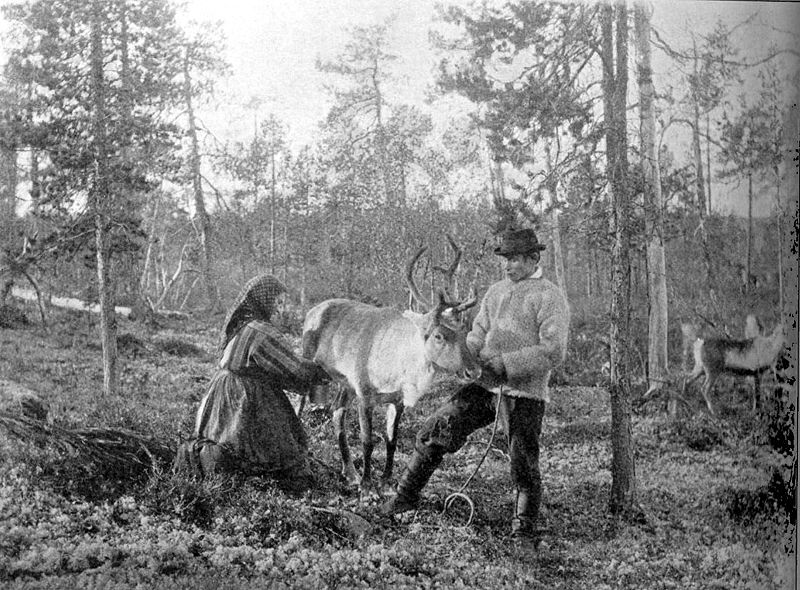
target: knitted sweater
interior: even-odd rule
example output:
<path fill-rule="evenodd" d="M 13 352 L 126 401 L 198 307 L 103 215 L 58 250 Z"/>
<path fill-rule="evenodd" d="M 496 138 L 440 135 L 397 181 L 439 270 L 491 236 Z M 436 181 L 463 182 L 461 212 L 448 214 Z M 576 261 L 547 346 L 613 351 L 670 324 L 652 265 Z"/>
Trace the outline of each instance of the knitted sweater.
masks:
<path fill-rule="evenodd" d="M 486 293 L 467 339 L 467 345 L 484 359 L 500 354 L 504 364 L 507 380 L 502 386 L 502 392 L 508 395 L 550 401 L 548 383 L 551 370 L 563 362 L 566 352 L 569 322 L 569 311 L 566 299 L 558 287 L 549 281 L 540 277 L 542 273 L 538 271 L 531 277 L 515 282 L 505 279 L 490 286 Z M 501 391 L 499 386 L 492 389 L 496 392 Z"/>

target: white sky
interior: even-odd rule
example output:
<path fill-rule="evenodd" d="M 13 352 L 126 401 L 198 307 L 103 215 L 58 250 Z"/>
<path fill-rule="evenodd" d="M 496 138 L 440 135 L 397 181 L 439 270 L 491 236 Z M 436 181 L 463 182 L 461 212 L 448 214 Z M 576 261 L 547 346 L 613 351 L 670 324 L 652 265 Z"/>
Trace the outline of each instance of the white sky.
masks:
<path fill-rule="evenodd" d="M 261 118 L 272 112 L 288 126 L 291 144 L 295 149 L 312 140 L 317 122 L 323 119 L 329 106 L 323 87 L 324 78 L 315 68 L 315 60 L 334 58 L 348 39 L 346 28 L 381 23 L 394 14 L 392 51 L 401 57 L 397 65 L 402 82 L 388 98 L 391 102 L 420 103 L 431 80 L 435 57 L 428 44 L 428 30 L 431 24 L 436 0 L 186 0 L 190 17 L 200 20 L 221 20 L 227 37 L 227 58 L 233 69 L 233 75 L 219 90 L 217 111 L 201 113 L 205 123 L 222 140 L 246 137 L 252 132 L 254 113 L 241 108 L 255 96 L 264 102 L 257 115 Z M 800 23 L 800 2 L 712 2 L 655 0 L 653 26 L 676 43 L 688 40 L 687 30 L 702 33 L 710 29 L 719 17 L 732 25 L 742 21 L 756 11 L 764 24 L 759 33 L 742 40 L 742 53 L 747 56 L 763 55 L 772 39 L 784 36 L 769 27 L 796 32 Z M 676 78 L 668 63 L 654 64 L 658 92 L 659 74 L 664 81 Z M 743 211 L 740 197 L 736 210 Z"/>
<path fill-rule="evenodd" d="M 327 97 L 323 89 L 323 75 L 315 70 L 316 58 L 331 59 L 341 50 L 348 39 L 346 28 L 383 23 L 390 16 L 397 15 L 392 31 L 394 41 L 393 51 L 399 55 L 398 68 L 404 82 L 390 99 L 405 102 L 420 102 L 430 78 L 433 56 L 428 47 L 427 35 L 433 12 L 433 2 L 424 0 L 231 0 L 188 0 L 189 11 L 200 20 L 222 20 L 227 37 L 228 58 L 235 72 L 225 89 L 230 101 L 245 103 L 254 95 L 264 100 L 263 113 L 273 112 L 290 127 L 290 135 L 295 145 L 310 142 L 318 120 L 324 119 L 328 106 Z M 252 130 L 252 117 L 245 121 L 228 121 L 227 131 L 232 134 L 240 125 Z"/>
<path fill-rule="evenodd" d="M 395 15 L 393 52 L 400 56 L 399 68 L 404 77 L 401 87 L 390 100 L 420 103 L 432 78 L 434 55 L 428 44 L 428 31 L 434 11 L 435 0 L 293 0 L 188 0 L 189 12 L 200 20 L 222 20 L 227 35 L 228 57 L 235 74 L 225 88 L 225 101 L 228 106 L 247 103 L 254 95 L 264 100 L 263 114 L 272 112 L 288 125 L 293 146 L 297 147 L 312 140 L 316 125 L 326 114 L 328 101 L 323 89 L 323 75 L 316 71 L 314 64 L 317 57 L 331 58 L 339 52 L 348 38 L 345 28 L 382 23 L 391 15 Z M 700 33 L 709 30 L 720 17 L 733 26 L 755 13 L 763 24 L 760 33 L 742 40 L 744 56 L 764 55 L 772 39 L 785 37 L 770 27 L 796 32 L 800 23 L 800 2 L 706 2 L 657 0 L 654 4 L 653 24 L 668 39 L 677 43 L 688 40 L 688 31 Z M 208 124 L 218 129 L 222 139 L 251 131 L 253 113 L 245 114 L 235 108 L 209 116 Z M 669 63 L 655 63 L 655 74 L 665 80 L 676 79 Z M 770 206 L 769 198 L 757 202 L 757 210 L 766 215 Z M 743 206 L 741 196 L 733 207 L 741 213 Z M 221 117 L 223 124 L 211 122 Z"/>

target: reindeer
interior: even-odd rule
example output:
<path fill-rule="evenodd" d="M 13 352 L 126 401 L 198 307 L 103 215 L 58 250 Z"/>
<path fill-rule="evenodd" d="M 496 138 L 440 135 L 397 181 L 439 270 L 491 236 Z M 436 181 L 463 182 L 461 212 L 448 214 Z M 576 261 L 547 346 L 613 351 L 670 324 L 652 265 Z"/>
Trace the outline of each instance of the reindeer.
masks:
<path fill-rule="evenodd" d="M 303 329 L 303 355 L 319 364 L 342 388 L 333 401 L 333 422 L 342 460 L 342 474 L 351 485 L 360 485 L 362 499 L 371 494 L 372 415 L 375 405 L 389 404 L 386 411 L 386 460 L 381 478 L 383 485 L 388 484 L 392 473 L 397 440 L 398 425 L 405 407 L 413 407 L 428 390 L 437 371 L 456 373 L 463 378 L 478 378 L 480 371 L 477 360 L 465 345 L 466 328 L 458 321 L 461 313 L 477 303 L 475 296 L 461 303 L 446 301 L 443 291 L 438 292 L 438 305 L 431 307 L 420 294 L 413 280 L 413 267 L 426 248 L 422 247 L 410 260 L 406 269 L 406 280 L 413 296 L 419 305 L 427 309 L 426 313 L 402 312 L 346 299 L 326 300 L 311 309 L 306 316 Z M 359 479 L 350 454 L 345 428 L 347 407 L 354 394 L 357 401 L 364 469 Z"/>
<path fill-rule="evenodd" d="M 714 384 L 721 374 L 746 375 L 755 377 L 752 402 L 752 411 L 757 411 L 760 406 L 760 375 L 773 366 L 783 350 L 785 339 L 782 325 L 778 324 L 770 335 L 766 336 L 762 334 L 758 323 L 754 316 L 747 319 L 746 334 L 758 333 L 754 336 L 740 340 L 728 338 L 695 338 L 692 346 L 694 361 L 694 369 L 685 378 L 683 387 L 705 374 L 705 380 L 701 391 L 709 412 L 713 417 L 715 413 L 710 397 Z M 684 326 L 684 336 L 690 334 Z"/>

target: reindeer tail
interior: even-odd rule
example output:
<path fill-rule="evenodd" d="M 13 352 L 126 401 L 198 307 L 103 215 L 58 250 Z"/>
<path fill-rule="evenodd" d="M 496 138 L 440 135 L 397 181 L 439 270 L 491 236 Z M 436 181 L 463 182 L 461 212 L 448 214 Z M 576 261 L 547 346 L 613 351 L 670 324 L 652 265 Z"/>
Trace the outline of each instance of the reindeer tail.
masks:
<path fill-rule="evenodd" d="M 324 328 L 329 322 L 328 318 L 332 312 L 331 305 L 327 303 L 323 303 L 312 309 L 307 313 L 304 323 L 301 347 L 302 355 L 306 359 L 314 360 L 318 350 L 320 338 Z"/>

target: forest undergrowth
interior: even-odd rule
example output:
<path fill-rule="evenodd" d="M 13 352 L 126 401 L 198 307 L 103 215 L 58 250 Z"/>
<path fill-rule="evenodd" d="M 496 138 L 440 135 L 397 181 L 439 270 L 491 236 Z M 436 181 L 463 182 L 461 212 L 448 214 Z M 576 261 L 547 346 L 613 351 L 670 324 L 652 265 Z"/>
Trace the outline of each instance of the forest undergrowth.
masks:
<path fill-rule="evenodd" d="M 554 386 L 543 429 L 544 540 L 535 558 L 516 555 L 507 539 L 511 507 L 508 459 L 502 433 L 490 442 L 491 426 L 476 432 L 460 452 L 447 457 L 424 491 L 420 510 L 393 520 L 380 516 L 377 502 L 365 503 L 338 478 L 338 454 L 328 413 L 322 408 L 307 408 L 302 416 L 311 440 L 315 481 L 305 489 L 260 478 L 212 478 L 200 482 L 174 476 L 166 460 L 145 471 L 110 474 L 83 464 L 83 455 L 9 434 L 0 423 L 0 585 L 4 588 L 456 588 L 581 588 L 782 589 L 795 587 L 795 522 L 774 484 L 772 466 L 781 461 L 755 433 L 758 419 L 749 412 L 749 383 L 732 379 L 717 386 L 721 418 L 713 421 L 702 412 L 698 393 L 680 420 L 670 421 L 659 404 L 648 404 L 634 415 L 638 497 L 646 519 L 631 522 L 609 515 L 611 418 L 607 391 L 603 387 L 567 383 Z M 49 405 L 49 424 L 64 429 L 120 428 L 175 446 L 191 433 L 194 412 L 213 371 L 217 321 L 171 320 L 156 328 L 120 320 L 121 394 L 111 399 L 102 396 L 102 367 L 95 318 L 83 313 L 59 311 L 52 314 L 49 328 L 31 325 L 0 330 L 0 378 L 36 391 Z M 400 471 L 413 447 L 413 432 L 456 383 L 442 377 L 431 394 L 403 416 L 397 462 Z M 444 500 L 479 469 L 466 491 L 476 507 L 473 522 L 466 527 L 463 504 L 443 514 Z M 356 419 L 350 419 L 351 446 L 359 458 Z M 377 467 L 383 466 L 383 444 L 374 451 Z M 375 432 L 381 432 L 383 413 L 377 410 Z"/>

